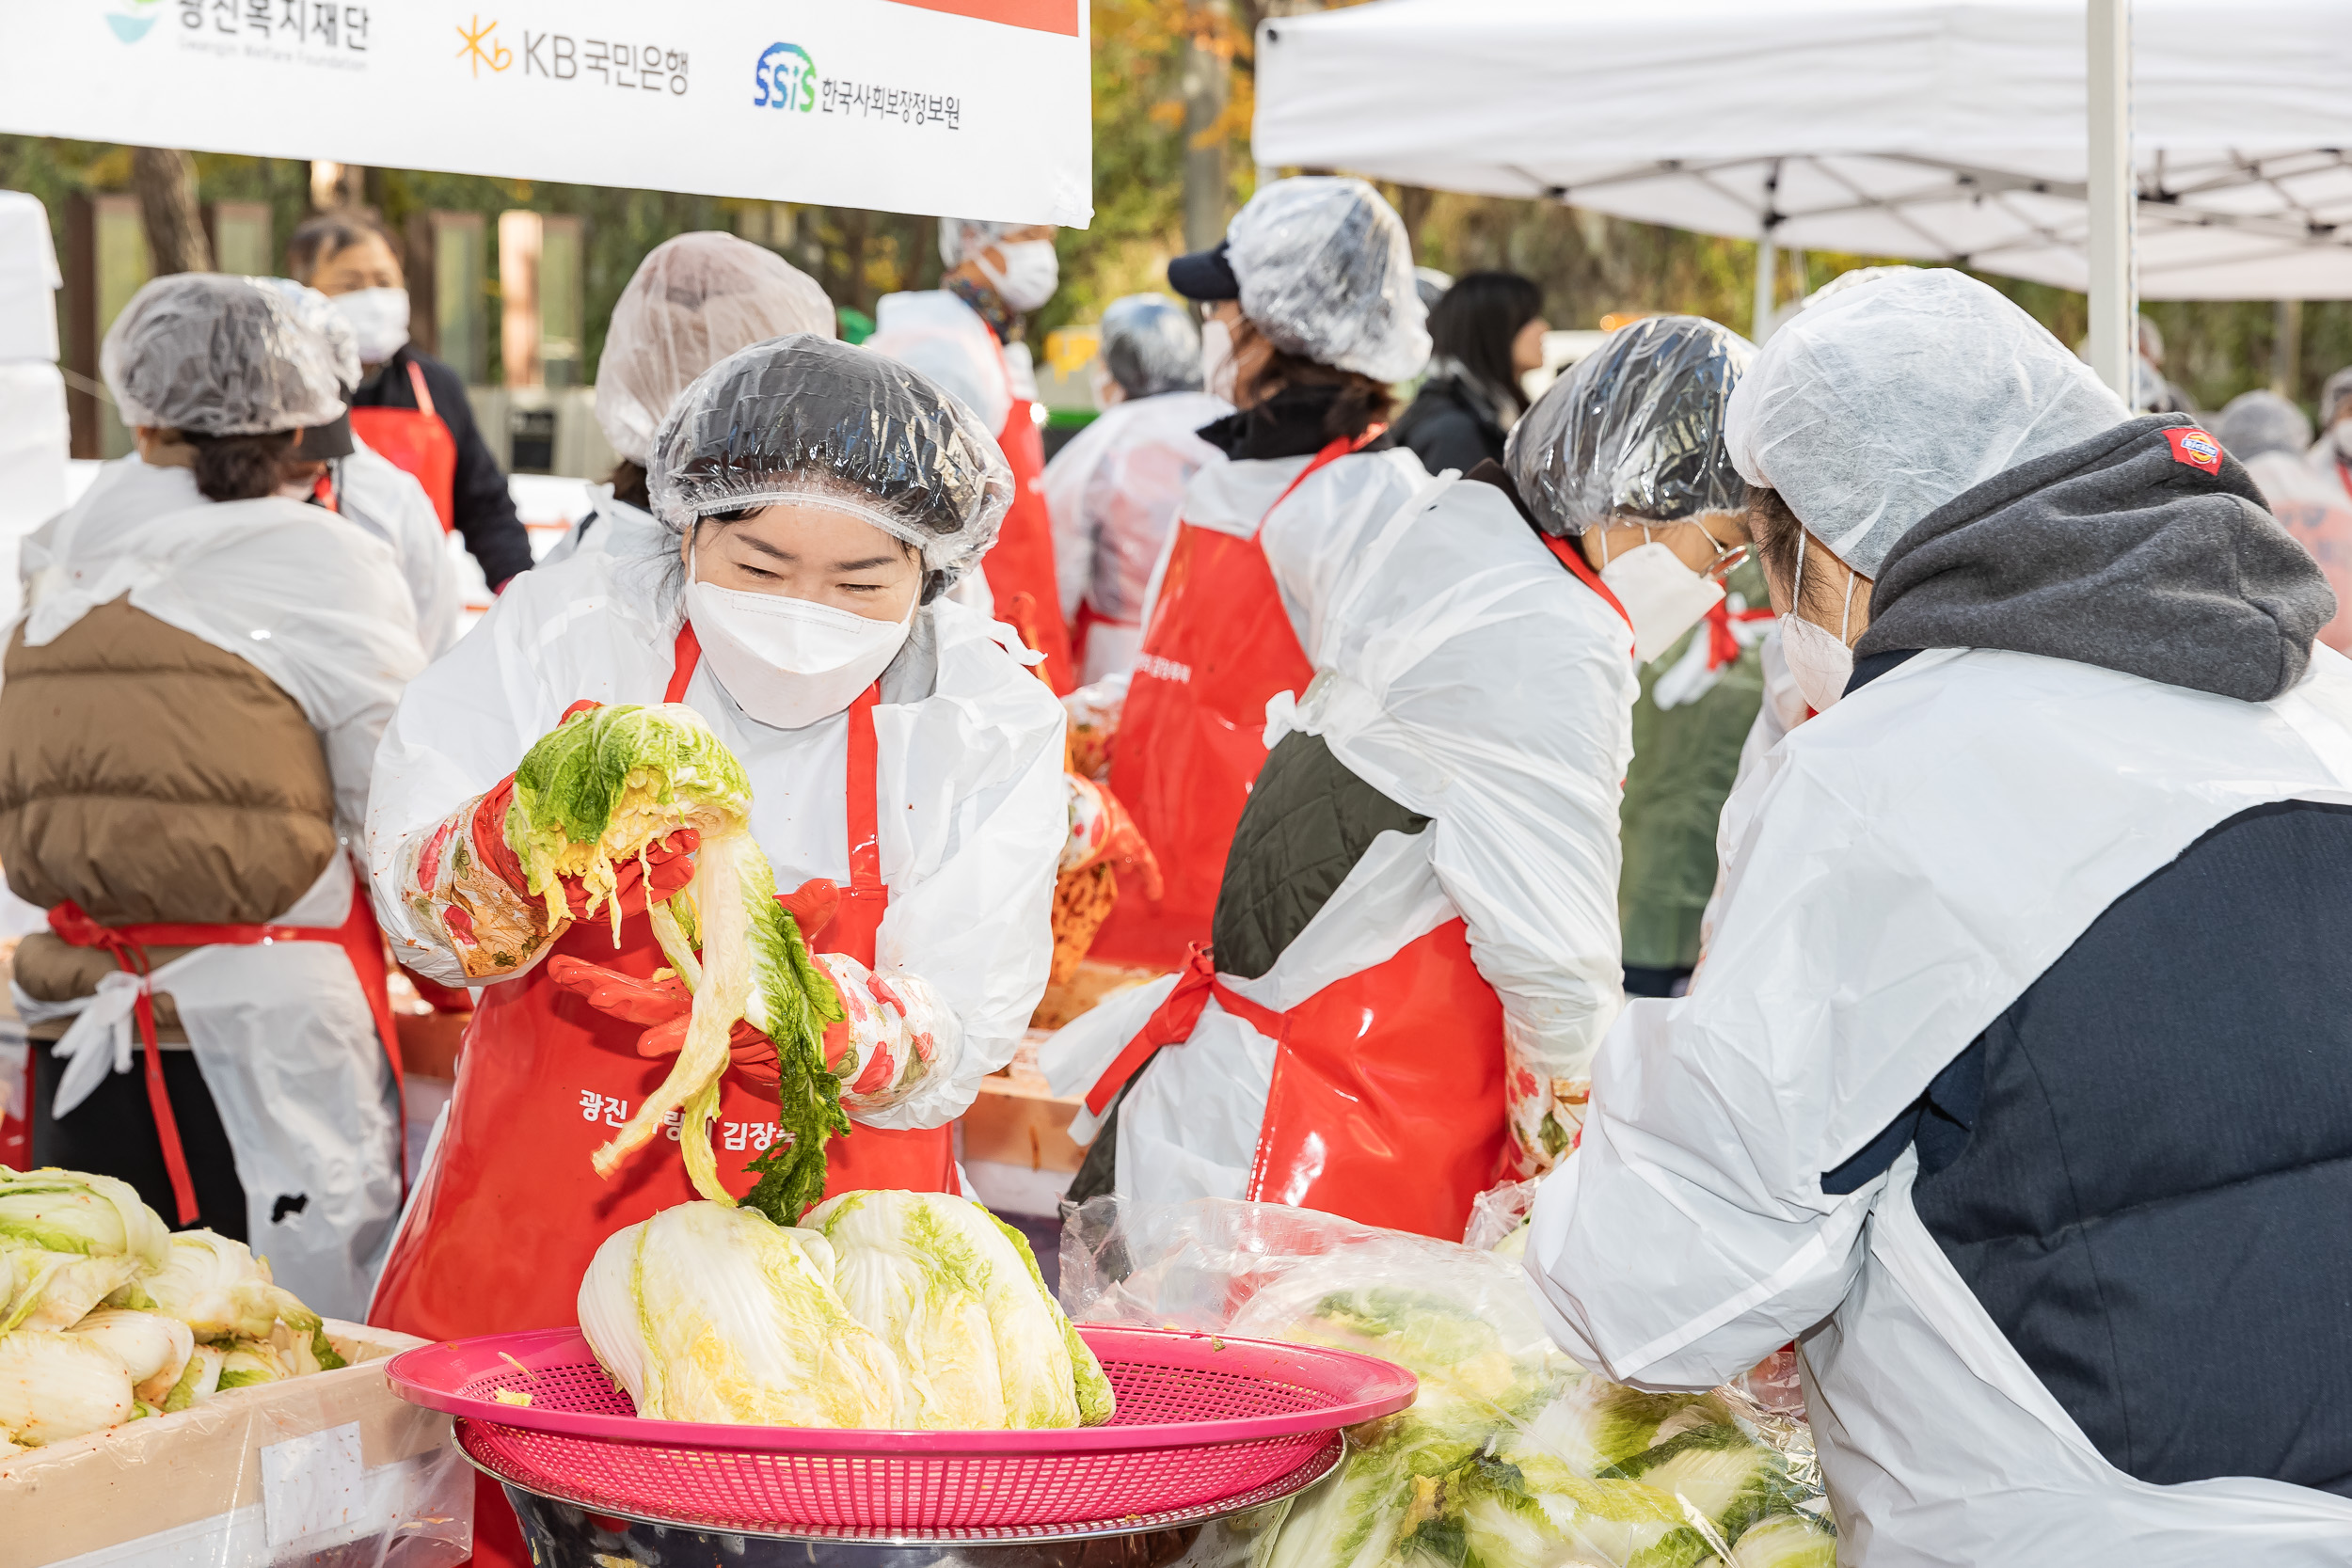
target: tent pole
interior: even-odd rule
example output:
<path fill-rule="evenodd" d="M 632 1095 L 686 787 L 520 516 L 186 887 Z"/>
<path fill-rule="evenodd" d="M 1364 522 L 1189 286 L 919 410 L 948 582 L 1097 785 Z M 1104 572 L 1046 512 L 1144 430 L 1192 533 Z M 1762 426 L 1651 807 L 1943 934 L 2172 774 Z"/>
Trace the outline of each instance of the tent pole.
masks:
<path fill-rule="evenodd" d="M 2089 0 L 2087 38 L 2088 71 L 2089 360 L 2095 372 L 2130 406 L 2135 406 L 2137 349 L 2136 248 L 2137 189 L 2132 150 L 2132 65 L 2130 0 Z"/>
<path fill-rule="evenodd" d="M 1775 279 L 1777 249 L 1769 228 L 1757 242 L 1754 303 L 1750 339 L 1760 347 L 1771 332 L 1775 306 Z"/>

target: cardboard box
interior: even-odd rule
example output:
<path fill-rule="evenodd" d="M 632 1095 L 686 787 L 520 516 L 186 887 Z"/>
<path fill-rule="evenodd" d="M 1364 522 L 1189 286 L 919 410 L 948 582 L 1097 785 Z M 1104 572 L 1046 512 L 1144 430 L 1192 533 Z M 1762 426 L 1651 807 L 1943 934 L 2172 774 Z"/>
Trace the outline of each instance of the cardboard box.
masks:
<path fill-rule="evenodd" d="M 263 1568 L 277 1564 L 366 1563 L 385 1568 L 443 1568 L 470 1557 L 473 1473 L 452 1441 L 451 1418 L 402 1402 L 384 1377 L 384 1360 L 424 1340 L 330 1319 L 327 1337 L 351 1365 L 340 1370 L 224 1392 L 185 1412 L 141 1419 L 72 1440 L 0 1458 L 0 1568 Z"/>

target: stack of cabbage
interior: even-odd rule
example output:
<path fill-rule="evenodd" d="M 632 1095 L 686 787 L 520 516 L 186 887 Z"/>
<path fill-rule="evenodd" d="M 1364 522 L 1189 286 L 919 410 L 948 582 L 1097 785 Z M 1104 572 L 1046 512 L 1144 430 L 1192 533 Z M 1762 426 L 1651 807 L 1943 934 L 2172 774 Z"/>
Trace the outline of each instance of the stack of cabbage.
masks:
<path fill-rule="evenodd" d="M 21 1174 L 0 1165 L 0 1452 L 48 1444 L 150 1415 L 183 1410 L 220 1391 L 342 1366 L 315 1314 L 271 1280 L 266 1261 L 253 1257 L 245 1245 L 202 1229 L 172 1234 L 129 1185 L 115 1179 L 49 1168 Z"/>
<path fill-rule="evenodd" d="M 602 1366 L 632 1396 L 641 1418 L 723 1423 L 912 1430 L 1062 1429 L 1108 1421 L 1115 1400 L 1100 1365 L 1044 1287 L 1025 1238 L 976 1204 L 946 1195 L 872 1190 L 843 1195 L 810 1211 L 800 1228 L 781 1227 L 752 1210 L 696 1201 L 669 1209 L 606 1239 L 582 1282 L 578 1306 L 582 1331 Z"/>
<path fill-rule="evenodd" d="M 621 705 L 581 709 L 532 745 L 518 766 L 505 835 L 552 923 L 567 918 L 560 878 L 577 876 L 590 892 L 589 916 L 607 910 L 617 940 L 622 915 L 611 900 L 620 863 L 644 859 L 650 846 L 685 827 L 701 834 L 692 882 L 670 903 L 648 910 L 652 930 L 694 999 L 685 1042 L 663 1084 L 593 1160 L 598 1175 L 610 1177 L 625 1158 L 655 1138 L 672 1113 L 682 1112 L 681 1151 L 697 1192 L 722 1205 L 735 1202 L 719 1181 L 708 1129 L 717 1113 L 732 1027 L 744 1018 L 773 1040 L 782 1067 L 778 1091 L 782 1139 L 753 1165 L 763 1177 L 746 1201 L 787 1225 L 822 1194 L 826 1138 L 849 1132 L 839 1079 L 827 1069 L 822 1037 L 844 1012 L 830 977 L 813 962 L 796 924 L 776 900 L 772 868 L 749 832 L 750 787 L 741 766 L 690 706 Z"/>

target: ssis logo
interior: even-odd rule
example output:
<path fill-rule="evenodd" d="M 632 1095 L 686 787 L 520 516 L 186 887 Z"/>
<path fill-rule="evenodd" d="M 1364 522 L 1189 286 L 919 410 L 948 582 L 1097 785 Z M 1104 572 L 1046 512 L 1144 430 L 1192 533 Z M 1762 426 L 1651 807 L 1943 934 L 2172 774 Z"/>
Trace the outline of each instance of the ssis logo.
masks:
<path fill-rule="evenodd" d="M 816 104 L 818 74 L 811 56 L 800 45 L 778 41 L 769 46 L 759 56 L 755 72 L 755 106 L 804 113 L 812 112 Z"/>
<path fill-rule="evenodd" d="M 106 14 L 106 21 L 118 39 L 127 44 L 138 42 L 151 30 L 160 12 L 161 0 L 117 0 L 116 8 Z"/>

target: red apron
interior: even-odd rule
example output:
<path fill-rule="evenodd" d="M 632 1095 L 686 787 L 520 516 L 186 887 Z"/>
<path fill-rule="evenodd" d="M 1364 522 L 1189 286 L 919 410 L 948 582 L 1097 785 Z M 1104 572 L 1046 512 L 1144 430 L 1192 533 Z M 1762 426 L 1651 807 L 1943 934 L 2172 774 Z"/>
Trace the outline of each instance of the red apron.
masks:
<path fill-rule="evenodd" d="M 666 1078 L 674 1058 L 641 1058 L 634 1048 L 643 1026 L 612 1019 L 548 980 L 544 960 L 520 977 L 486 987 L 459 1054 L 457 1081 L 437 1150 L 421 1182 L 370 1307 L 370 1323 L 434 1339 L 576 1323 L 579 1282 L 607 1235 L 697 1196 L 675 1150 L 658 1141 L 638 1151 L 608 1182 L 594 1176 L 590 1156 Z M 846 789 L 851 881 L 814 946 L 871 964 L 889 894 L 879 871 L 877 749 L 872 717 L 879 682 L 850 706 Z M 828 1144 L 827 1195 L 864 1188 L 955 1191 L 951 1128 L 897 1132 L 863 1127 Z M 757 1180 L 740 1168 L 774 1139 L 777 1105 L 728 1076 L 711 1134 L 724 1185 L 739 1199 Z M 667 963 L 643 914 L 625 920 L 617 949 L 608 921 L 576 921 L 551 949 L 644 978 Z M 530 1568 L 533 1560 L 498 1483 L 477 1474 L 473 1560 L 481 1568 Z M 664 702 L 681 702 L 700 657 L 691 624 L 681 629 Z"/>
<path fill-rule="evenodd" d="M 997 606 L 1009 606 L 1018 594 L 1027 594 L 1031 601 L 1027 622 L 1020 627 L 1034 650 L 1045 656 L 1044 673 L 1057 695 L 1073 690 L 1076 676 L 1066 624 L 1061 612 L 1050 516 L 1041 485 L 1044 462 L 1041 437 L 1029 401 L 1016 399 L 997 439 L 1011 470 L 1014 496 L 996 539 L 983 558 L 981 569 Z"/>
<path fill-rule="evenodd" d="M 1175 989 L 1088 1094 L 1087 1106 L 1098 1116 L 1160 1048 L 1187 1041 L 1209 997 L 1278 1044 L 1247 1197 L 1315 1209 L 1362 1223 L 1459 1241 L 1476 1196 L 1507 1175 L 1507 1058 L 1501 1000 L 1478 970 L 1458 915 L 1411 942 L 1382 962 L 1331 983 L 1284 1013 L 1245 999 L 1217 976 L 1206 947 L 1194 947 Z M 1623 615 L 1622 608 L 1570 542 L 1545 539 L 1556 557 Z"/>
<path fill-rule="evenodd" d="M 352 407 L 349 412 L 353 431 L 368 447 L 416 479 L 432 501 L 445 532 L 453 526 L 453 489 L 457 450 L 453 433 L 438 416 L 421 368 L 411 358 L 405 367 L 417 407 Z"/>
<path fill-rule="evenodd" d="M 637 1055 L 643 1026 L 611 1018 L 549 980 L 543 961 L 519 977 L 487 986 L 464 1039 L 448 1120 L 371 1304 L 371 1323 L 435 1339 L 575 1323 L 578 1285 L 596 1248 L 610 1233 L 697 1196 L 675 1146 L 678 1126 L 625 1163 L 609 1181 L 594 1175 L 590 1157 L 664 1081 L 675 1060 Z M 850 884 L 815 946 L 870 961 L 888 895 L 878 867 L 874 687 L 850 706 L 848 769 Z M 829 1144 L 828 1194 L 870 1186 L 953 1191 L 952 1130 L 897 1132 L 861 1127 Z M 725 1187 L 739 1198 L 757 1180 L 742 1168 L 776 1137 L 776 1102 L 728 1076 L 711 1133 Z M 608 921 L 575 921 L 551 949 L 643 978 L 667 963 L 643 914 L 625 920 L 617 948 Z M 679 701 L 700 653 L 690 630 L 681 634 L 667 701 Z"/>
<path fill-rule="evenodd" d="M 1294 630 L 1257 534 L 1243 538 L 1180 520 L 1154 610 L 1137 657 L 1116 743 L 1110 785 L 1160 861 L 1165 895 L 1155 902 L 1132 890 L 1120 898 L 1099 932 L 1089 956 L 1107 963 L 1177 968 L 1193 944 L 1207 942 L 1227 854 L 1251 786 L 1267 758 L 1263 738 L 1266 702 L 1279 691 L 1303 692 L 1315 673 Z M 1266 511 L 1268 515 L 1316 470 L 1363 443 L 1343 437 L 1323 448 Z"/>
<path fill-rule="evenodd" d="M 48 912 L 51 930 L 69 945 L 109 951 L 124 972 L 142 974 L 151 971 L 147 946 L 252 945 L 278 942 L 326 942 L 341 946 L 349 959 L 372 1015 L 399 1092 L 402 1086 L 402 1062 L 389 999 L 384 939 L 370 907 L 364 879 L 356 879 L 351 911 L 341 927 L 303 927 L 263 924 L 142 923 L 112 927 L 100 926 L 70 900 Z M 133 1006 L 143 1046 L 146 1087 L 182 1227 L 193 1224 L 199 1212 L 163 1075 L 155 1020 L 151 998 L 142 991 Z M 405 1102 L 401 1121 L 405 1141 Z"/>

